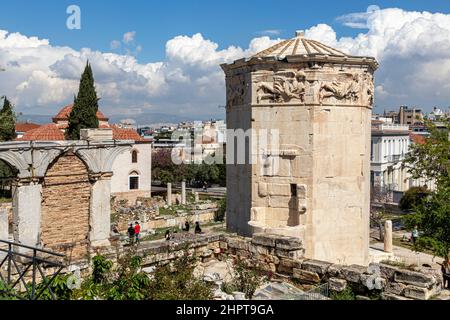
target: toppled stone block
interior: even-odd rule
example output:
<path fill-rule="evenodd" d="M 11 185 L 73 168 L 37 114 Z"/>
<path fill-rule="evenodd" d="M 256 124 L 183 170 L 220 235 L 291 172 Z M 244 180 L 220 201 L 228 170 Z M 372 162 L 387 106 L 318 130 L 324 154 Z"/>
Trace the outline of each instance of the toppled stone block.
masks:
<path fill-rule="evenodd" d="M 293 237 L 279 236 L 275 241 L 275 247 L 278 249 L 287 250 L 289 251 L 302 249 L 303 247 L 301 239 Z"/>
<path fill-rule="evenodd" d="M 374 274 L 361 274 L 360 278 L 361 282 L 364 286 L 370 290 L 376 289 L 379 290 L 383 289 L 385 287 L 387 282 L 385 278 L 379 276 Z"/>
<path fill-rule="evenodd" d="M 390 293 L 384 292 L 381 295 L 381 299 L 384 300 L 413 300 L 409 298 L 408 298 L 398 295 Z"/>
<path fill-rule="evenodd" d="M 278 272 L 281 273 L 288 274 L 292 274 L 293 272 L 293 268 L 301 269 L 301 260 L 297 260 L 286 258 L 281 258 L 279 263 L 278 266 Z"/>
<path fill-rule="evenodd" d="M 347 286 L 347 281 L 343 279 L 333 278 L 331 278 L 327 281 L 329 281 L 329 289 L 338 292 L 344 291 Z"/>
<path fill-rule="evenodd" d="M 241 250 L 249 250 L 250 241 L 246 239 L 230 237 L 231 238 L 227 238 L 228 247 Z"/>
<path fill-rule="evenodd" d="M 385 288 L 385 292 L 388 293 L 399 295 L 403 294 L 403 292 L 406 287 L 406 285 L 400 283 L 392 282 L 388 282 Z"/>
<path fill-rule="evenodd" d="M 390 281 L 394 281 L 394 276 L 396 272 L 400 271 L 401 270 L 397 267 L 386 264 L 371 264 L 368 266 L 376 265 L 374 266 L 378 266 L 381 274 L 381 276 L 385 277 L 386 279 Z"/>
<path fill-rule="evenodd" d="M 404 290 L 404 291 L 403 295 L 408 298 L 416 299 L 421 300 L 425 300 L 429 299 L 432 295 L 434 291 L 421 287 L 414 286 L 412 285 L 408 285 Z"/>
<path fill-rule="evenodd" d="M 252 243 L 255 245 L 260 245 L 270 247 L 276 248 L 276 241 L 277 237 L 278 236 L 269 234 L 261 233 L 255 233 L 252 238 Z"/>
<path fill-rule="evenodd" d="M 413 271 L 405 270 L 399 270 L 395 272 L 394 276 L 394 280 L 397 282 L 415 286 L 423 288 L 430 288 L 436 283 L 436 279 L 433 276 Z"/>
<path fill-rule="evenodd" d="M 302 264 L 302 269 L 308 271 L 315 272 L 321 275 L 325 275 L 326 274 L 329 267 L 332 263 L 316 260 L 305 260 Z"/>
<path fill-rule="evenodd" d="M 290 251 L 278 249 L 275 249 L 275 255 L 281 258 L 288 258 L 296 260 L 301 259 L 304 257 L 304 251 L 303 249 L 299 250 Z"/>
<path fill-rule="evenodd" d="M 332 277 L 339 277 L 341 275 L 341 271 L 344 266 L 343 265 L 335 264 L 331 264 L 328 268 L 328 275 Z"/>
<path fill-rule="evenodd" d="M 318 274 L 314 272 L 312 272 L 305 270 L 294 268 L 293 269 L 293 277 L 297 279 L 301 282 L 304 283 L 315 284 L 320 282 L 320 278 Z"/>
<path fill-rule="evenodd" d="M 342 276 L 343 276 L 345 280 L 355 283 L 360 283 L 361 279 L 361 275 L 365 273 L 367 270 L 367 268 L 362 266 L 356 265 L 349 265 L 351 266 L 346 266 L 341 269 Z"/>
<path fill-rule="evenodd" d="M 250 245 L 250 249 L 249 247 L 251 253 L 256 254 L 267 255 L 271 254 L 270 249 L 271 248 L 267 247 L 258 245 L 251 244 L 253 245 Z"/>

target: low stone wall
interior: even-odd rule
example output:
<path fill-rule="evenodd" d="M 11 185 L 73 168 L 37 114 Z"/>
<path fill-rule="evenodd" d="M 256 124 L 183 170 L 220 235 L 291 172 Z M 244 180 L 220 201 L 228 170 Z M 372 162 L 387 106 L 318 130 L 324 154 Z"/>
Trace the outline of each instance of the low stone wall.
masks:
<path fill-rule="evenodd" d="M 184 225 L 185 221 L 187 220 L 191 221 L 191 226 L 192 223 L 197 221 L 201 223 L 205 223 L 212 222 L 214 219 L 216 209 L 212 209 L 208 210 L 200 210 L 178 216 L 162 216 L 156 217 L 148 221 L 142 225 L 143 230 L 156 229 L 162 228 L 177 227 L 180 225 Z"/>
<path fill-rule="evenodd" d="M 369 299 L 369 295 L 379 294 L 382 299 L 393 300 L 427 299 L 440 293 L 442 289 L 442 278 L 439 271 L 428 268 L 422 268 L 415 271 L 380 263 L 372 263 L 368 267 L 356 265 L 345 266 L 316 260 L 312 260 L 303 258 L 303 249 L 300 240 L 294 238 L 274 236 L 265 234 L 255 234 L 252 239 L 237 237 L 226 237 L 221 246 L 226 248 L 228 253 L 237 257 L 247 259 L 253 264 L 262 266 L 262 270 L 270 272 L 281 277 L 286 276 L 297 281 L 298 283 L 308 285 L 315 285 L 328 282 L 331 290 L 338 292 L 345 290 L 349 286 L 357 294 L 359 299 Z"/>
<path fill-rule="evenodd" d="M 313 286 L 327 282 L 331 291 L 341 292 L 350 286 L 356 294 L 358 299 L 368 300 L 370 296 L 377 296 L 385 300 L 425 300 L 440 293 L 442 289 L 442 278 L 439 271 L 430 269 L 411 270 L 380 263 L 373 263 L 368 266 L 350 265 L 346 266 L 315 260 L 305 259 L 303 246 L 300 240 L 295 238 L 263 234 L 255 234 L 252 239 L 219 233 L 208 235 L 198 235 L 190 234 L 189 238 L 174 242 L 170 241 L 157 241 L 142 243 L 137 249 L 137 253 L 143 257 L 142 267 L 148 267 L 171 262 L 187 253 L 194 254 L 204 262 L 214 259 L 224 260 L 224 255 L 230 258 L 238 258 L 258 267 L 272 276 L 296 282 L 306 286 Z M 113 240 L 111 247 L 103 248 L 91 253 L 92 256 L 98 253 L 113 261 L 131 248 L 120 245 L 119 239 Z M 90 267 L 85 263 L 83 274 L 89 272 Z"/>
<path fill-rule="evenodd" d="M 130 203 L 134 203 L 140 198 L 144 198 L 149 197 L 151 196 L 151 192 L 147 190 L 132 190 L 134 191 L 124 192 L 118 192 L 112 193 L 112 196 L 114 196 L 116 201 L 125 200 L 126 200 Z"/>

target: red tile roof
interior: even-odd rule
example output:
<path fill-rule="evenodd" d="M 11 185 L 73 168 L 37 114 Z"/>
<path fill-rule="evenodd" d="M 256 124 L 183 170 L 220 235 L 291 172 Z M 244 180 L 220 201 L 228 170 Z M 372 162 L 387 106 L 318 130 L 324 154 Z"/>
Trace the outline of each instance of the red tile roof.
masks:
<path fill-rule="evenodd" d="M 35 129 L 30 130 L 25 133 L 22 138 L 16 139 L 19 140 L 32 141 L 36 140 L 45 141 L 60 141 L 65 139 L 63 131 L 62 131 L 58 128 L 56 124 L 52 123 L 51 124 L 47 124 Z"/>
<path fill-rule="evenodd" d="M 73 104 L 70 104 L 61 109 L 58 114 L 54 117 L 51 119 L 55 122 L 59 120 L 66 120 L 68 119 L 73 107 Z M 109 119 L 99 110 L 98 110 L 96 115 L 97 115 L 98 120 L 104 121 L 108 121 Z"/>
<path fill-rule="evenodd" d="M 138 134 L 135 130 L 131 129 L 120 128 L 114 125 L 113 125 L 109 127 L 111 127 L 113 131 L 113 139 L 118 140 L 127 140 L 142 141 L 146 141 L 145 139 Z"/>
<path fill-rule="evenodd" d="M 58 141 L 65 140 L 64 131 L 67 127 L 67 125 L 59 123 L 51 123 L 30 130 L 25 133 L 22 138 L 15 139 L 17 140 L 34 141 L 38 140 L 43 141 Z M 120 128 L 114 125 L 105 124 L 101 124 L 99 128 L 111 128 L 113 132 L 113 139 L 118 140 L 148 141 L 141 137 L 135 130 L 131 129 Z M 73 105 L 69 105 L 60 110 L 60 111 L 56 116 L 52 118 L 54 122 L 57 122 L 63 120 L 67 120 L 72 110 Z M 97 118 L 102 121 L 109 121 L 99 110 L 97 113 Z"/>
<path fill-rule="evenodd" d="M 26 122 L 28 123 L 16 123 L 15 127 L 15 131 L 18 132 L 26 132 L 40 127 L 41 125 L 33 123 L 32 123 Z"/>
<path fill-rule="evenodd" d="M 409 135 L 411 140 L 412 140 L 414 144 L 425 144 L 426 141 L 424 136 L 419 134 L 410 133 Z"/>
<path fill-rule="evenodd" d="M 58 141 L 65 140 L 64 133 L 55 123 L 44 125 L 36 129 L 31 130 L 25 133 L 22 138 L 16 140 L 32 141 Z M 146 141 L 146 139 L 142 138 L 135 130 L 131 129 L 126 129 L 117 127 L 117 126 L 104 125 L 100 128 L 111 128 L 113 132 L 113 139 L 118 140 Z"/>

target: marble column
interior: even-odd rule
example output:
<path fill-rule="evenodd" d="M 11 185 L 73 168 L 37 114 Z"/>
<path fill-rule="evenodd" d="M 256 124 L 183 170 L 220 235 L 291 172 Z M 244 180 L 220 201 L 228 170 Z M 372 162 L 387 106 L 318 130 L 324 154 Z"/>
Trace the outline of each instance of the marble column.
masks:
<path fill-rule="evenodd" d="M 33 182 L 29 182 L 23 183 L 19 181 L 14 187 L 13 198 L 13 217 L 14 241 L 29 246 L 39 246 L 40 241 L 39 237 L 40 231 L 42 192 L 42 187 L 40 184 Z M 23 251 L 28 251 L 24 249 Z"/>
<path fill-rule="evenodd" d="M 196 192 L 194 194 L 195 199 L 195 203 L 198 203 L 199 201 L 199 194 L 200 193 Z"/>
<path fill-rule="evenodd" d="M 186 182 L 184 181 L 182 181 L 181 186 L 182 187 L 181 194 L 181 199 L 182 197 L 181 201 L 182 205 L 185 205 L 186 203 Z"/>
<path fill-rule="evenodd" d="M 167 197 L 166 202 L 167 200 L 167 205 L 170 206 L 172 205 L 172 185 L 171 183 L 167 183 Z"/>
<path fill-rule="evenodd" d="M 8 226 L 8 211 L 0 208 L 0 240 L 8 240 L 9 235 Z M 6 256 L 5 252 L 0 251 L 0 262 Z M 0 248 L 8 249 L 7 248 L 7 244 L 0 243 Z"/>
<path fill-rule="evenodd" d="M 390 220 L 386 220 L 384 224 L 384 251 L 388 253 L 392 253 L 393 251 L 393 245 L 392 241 L 393 237 L 392 232 L 392 221 Z"/>
<path fill-rule="evenodd" d="M 0 240 L 8 240 L 9 235 L 8 220 L 8 213 L 6 209 L 0 208 Z"/>
<path fill-rule="evenodd" d="M 111 227 L 111 204 L 110 200 L 111 194 L 111 175 L 103 175 L 96 180 L 92 187 L 90 205 L 91 212 L 90 213 L 90 233 L 89 235 L 91 246 L 97 247 L 110 245 L 109 239 Z"/>

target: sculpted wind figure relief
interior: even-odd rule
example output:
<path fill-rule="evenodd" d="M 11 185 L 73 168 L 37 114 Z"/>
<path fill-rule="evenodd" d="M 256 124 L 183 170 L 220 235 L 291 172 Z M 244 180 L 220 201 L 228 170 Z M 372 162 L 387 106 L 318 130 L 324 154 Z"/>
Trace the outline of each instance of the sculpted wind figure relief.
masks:
<path fill-rule="evenodd" d="M 359 98 L 360 84 L 360 76 L 356 74 L 346 74 L 346 79 L 342 81 L 335 80 L 330 83 L 322 83 L 320 87 L 319 94 L 319 102 L 322 103 L 324 99 L 328 98 L 333 97 L 339 100 L 348 100 L 355 101 Z"/>
<path fill-rule="evenodd" d="M 304 102 L 306 74 L 302 71 L 281 71 L 275 73 L 273 76 L 273 82 L 266 81 L 258 83 L 256 91 L 257 97 L 257 102 L 259 103 L 263 100 L 267 100 L 279 103 L 288 102 L 294 99 Z"/>

